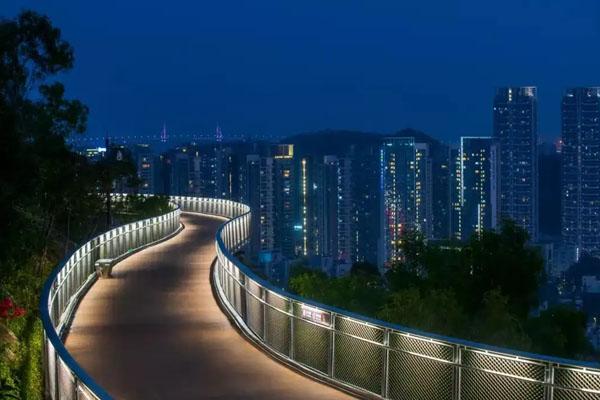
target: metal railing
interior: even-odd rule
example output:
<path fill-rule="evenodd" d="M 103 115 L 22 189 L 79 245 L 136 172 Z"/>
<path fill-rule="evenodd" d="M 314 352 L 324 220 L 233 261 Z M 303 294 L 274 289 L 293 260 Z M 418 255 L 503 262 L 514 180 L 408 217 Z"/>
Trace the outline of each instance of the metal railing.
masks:
<path fill-rule="evenodd" d="M 122 258 L 135 251 L 172 235 L 179 229 L 179 210 L 222 216 L 231 219 L 219 228 L 216 237 L 217 258 L 213 278 L 219 300 L 245 333 L 270 352 L 301 370 L 361 395 L 391 399 L 489 399 L 600 400 L 600 365 L 518 352 L 422 332 L 372 319 L 298 297 L 276 287 L 259 277 L 233 255 L 247 244 L 250 234 L 251 212 L 246 205 L 226 200 L 172 196 L 171 201 L 179 205 L 177 209 L 164 215 L 116 228 L 89 241 L 59 265 L 47 280 L 42 294 L 41 311 L 45 337 L 45 364 L 47 396 L 52 399 L 110 399 L 109 395 L 82 369 L 66 350 L 61 340 L 79 300 L 95 279 L 94 262 L 101 258 Z"/>
<path fill-rule="evenodd" d="M 50 399 L 110 399 L 109 394 L 92 379 L 78 364 L 67 351 L 62 340 L 69 325 L 76 306 L 81 298 L 96 279 L 95 262 L 100 259 L 112 259 L 117 262 L 136 251 L 158 242 L 176 233 L 180 228 L 180 208 L 174 204 L 175 209 L 163 215 L 131 223 L 115 228 L 96 237 L 84 244 L 58 265 L 46 281 L 41 296 L 40 310 L 44 333 L 44 364 L 46 397 Z"/>
<path fill-rule="evenodd" d="M 245 334 L 285 362 L 332 384 L 364 396 L 388 399 L 436 399 L 459 400 L 484 399 L 600 400 L 600 365 L 515 351 L 427 333 L 369 318 L 295 296 L 262 279 L 236 258 L 233 254 L 244 247 L 249 237 L 251 216 L 248 207 L 238 207 L 234 217 L 220 228 L 216 236 L 217 256 L 213 277 L 220 301 Z"/>

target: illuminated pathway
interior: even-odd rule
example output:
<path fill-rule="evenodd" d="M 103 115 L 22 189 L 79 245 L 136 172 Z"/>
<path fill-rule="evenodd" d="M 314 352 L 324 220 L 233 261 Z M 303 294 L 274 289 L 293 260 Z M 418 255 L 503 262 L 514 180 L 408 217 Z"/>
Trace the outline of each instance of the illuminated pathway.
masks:
<path fill-rule="evenodd" d="M 116 399 L 228 399 L 232 398 L 315 399 L 334 399 L 349 398 L 345 394 L 295 372 L 270 358 L 252 345 L 234 329 L 215 301 L 209 279 L 210 266 L 215 256 L 215 232 L 224 219 L 193 214 L 181 214 L 186 228 L 174 238 L 133 255 L 116 266 L 113 272 L 114 279 L 98 281 L 84 297 L 75 316 L 66 344 L 67 349 L 85 370 Z"/>

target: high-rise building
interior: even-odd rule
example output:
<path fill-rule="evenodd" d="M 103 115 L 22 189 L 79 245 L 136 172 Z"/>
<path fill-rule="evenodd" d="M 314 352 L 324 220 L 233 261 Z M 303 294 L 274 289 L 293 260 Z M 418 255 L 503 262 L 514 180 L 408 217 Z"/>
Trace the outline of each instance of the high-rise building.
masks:
<path fill-rule="evenodd" d="M 458 208 L 459 221 L 453 236 L 460 240 L 467 240 L 474 234 L 480 234 L 483 230 L 494 229 L 497 224 L 497 191 L 496 187 L 497 177 L 497 149 L 493 138 L 487 137 L 461 137 L 459 153 L 459 170 L 456 174 L 456 192 L 458 196 Z"/>
<path fill-rule="evenodd" d="M 190 195 L 215 198 L 221 197 L 218 185 L 218 178 L 220 178 L 218 173 L 217 151 L 216 146 L 208 144 L 194 144 L 189 146 L 188 153 L 190 160 L 190 181 L 191 179 Z"/>
<path fill-rule="evenodd" d="M 273 251 L 275 248 L 276 225 L 275 206 L 275 174 L 274 159 L 271 157 L 264 157 L 260 159 L 259 199 L 259 221 L 260 223 L 259 236 L 260 251 Z"/>
<path fill-rule="evenodd" d="M 512 220 L 527 231 L 532 241 L 536 241 L 538 237 L 538 128 L 537 89 L 533 87 L 505 87 L 497 90 L 494 100 L 493 109 L 493 123 L 494 137 L 499 147 L 499 169 L 498 180 L 499 202 L 499 218 Z"/>
<path fill-rule="evenodd" d="M 139 192 L 142 194 L 151 194 L 155 193 L 155 183 L 154 181 L 156 172 L 155 159 L 149 144 L 136 144 L 133 149 L 133 157 L 136 164 L 137 175 L 140 180 Z"/>
<path fill-rule="evenodd" d="M 336 260 L 341 263 L 350 264 L 354 261 L 357 261 L 353 241 L 356 227 L 353 222 L 353 207 L 352 184 L 353 179 L 352 168 L 352 162 L 350 158 L 344 157 L 338 160 L 337 181 L 337 251 Z"/>
<path fill-rule="evenodd" d="M 555 143 L 542 143 L 538 146 L 539 166 L 539 224 L 540 238 L 544 240 L 550 240 L 554 241 L 560 238 L 561 234 L 561 220 L 562 216 L 561 199 L 557 194 L 562 192 L 561 177 L 561 154 L 557 151 L 557 147 Z"/>
<path fill-rule="evenodd" d="M 193 193 L 194 182 L 193 175 L 193 164 L 190 159 L 190 153 L 187 146 L 182 146 L 171 150 L 165 154 L 164 161 L 164 171 L 166 178 L 166 183 L 167 192 L 171 195 L 187 196 Z"/>
<path fill-rule="evenodd" d="M 338 167 L 339 161 L 337 156 L 333 155 L 326 155 L 324 159 L 322 170 L 321 185 L 321 198 L 319 204 L 320 228 L 319 247 L 321 255 L 333 257 L 337 255 L 337 247 L 338 243 L 337 238 L 338 232 L 337 225 L 338 217 L 337 213 L 338 207 Z"/>
<path fill-rule="evenodd" d="M 294 163 L 293 145 L 275 145 L 270 156 L 248 155 L 245 164 L 245 191 L 244 198 L 249 204 L 253 213 L 253 218 L 252 231 L 251 248 L 256 251 L 263 252 L 280 252 L 283 256 L 292 258 L 295 254 L 296 247 L 295 222 L 297 207 L 296 169 Z"/>
<path fill-rule="evenodd" d="M 431 234 L 434 239 L 445 240 L 449 239 L 451 235 L 451 189 L 452 161 L 450 149 L 448 145 L 435 141 L 430 142 L 430 151 L 432 163 L 431 171 L 432 179 L 432 232 Z"/>
<path fill-rule="evenodd" d="M 293 149 L 293 145 L 289 144 L 277 145 L 273 152 L 274 194 L 274 216 L 275 248 L 281 251 L 285 257 L 293 257 L 295 254 L 295 247 L 296 239 L 294 227 L 295 225 L 295 215 L 297 208 L 297 198 L 296 194 L 297 186 L 297 176 Z"/>
<path fill-rule="evenodd" d="M 381 180 L 380 173 L 380 149 L 378 145 L 369 145 L 362 148 L 354 148 L 349 157 L 351 162 L 352 182 L 351 188 L 352 206 L 352 215 L 353 261 L 362 262 L 369 262 L 374 264 L 378 262 L 378 252 L 380 240 L 380 199 L 381 193 L 380 184 Z"/>
<path fill-rule="evenodd" d="M 565 243 L 576 247 L 579 253 L 584 252 L 595 254 L 600 253 L 600 88 L 596 87 L 568 89 L 562 99 L 562 146 L 561 150 L 562 168 L 562 236 Z"/>
<path fill-rule="evenodd" d="M 320 236 L 318 215 L 320 210 L 319 205 L 320 198 L 317 191 L 322 188 L 319 182 L 319 177 L 321 170 L 321 165 L 309 156 L 302 156 L 297 167 L 298 175 L 298 202 L 296 222 L 294 226 L 294 231 L 297 232 L 295 254 L 301 256 L 306 256 L 319 255 L 319 240 Z"/>
<path fill-rule="evenodd" d="M 322 197 L 320 202 L 322 206 L 320 210 L 320 254 L 327 257 L 331 257 L 337 263 L 350 264 L 355 261 L 354 236 L 355 227 L 353 217 L 352 180 L 352 163 L 350 158 L 339 158 L 333 155 L 326 155 L 323 160 L 322 187 L 320 193 Z"/>
<path fill-rule="evenodd" d="M 450 238 L 451 234 L 451 203 L 450 199 L 451 193 L 451 177 L 452 161 L 450 157 L 450 147 L 436 139 L 420 131 L 408 128 L 400 131 L 393 136 L 400 137 L 413 137 L 416 143 L 428 144 L 428 152 L 431 165 L 431 188 L 432 216 L 430 238 L 438 240 L 446 240 Z"/>
<path fill-rule="evenodd" d="M 251 154 L 246 156 L 246 160 L 243 171 L 243 186 L 244 190 L 242 198 L 242 202 L 249 206 L 251 210 L 251 218 L 249 250 L 250 254 L 255 255 L 261 250 L 261 224 L 263 217 L 261 203 L 261 181 L 262 173 L 260 156 L 256 154 Z"/>
<path fill-rule="evenodd" d="M 462 240 L 462 233 L 463 229 L 461 224 L 462 220 L 461 216 L 462 210 L 461 199 L 462 189 L 462 181 L 461 152 L 460 147 L 453 147 L 450 149 L 451 183 L 450 197 L 451 209 L 451 216 L 450 220 L 451 232 L 451 239 L 456 240 Z"/>
<path fill-rule="evenodd" d="M 418 231 L 426 238 L 430 238 L 432 229 L 431 166 L 431 160 L 429 154 L 429 145 L 425 143 L 416 143 L 414 137 L 393 137 L 384 139 L 381 151 L 381 183 L 382 195 L 381 202 L 382 246 L 378 265 L 401 260 L 401 251 L 400 247 L 403 235 L 408 231 Z"/>

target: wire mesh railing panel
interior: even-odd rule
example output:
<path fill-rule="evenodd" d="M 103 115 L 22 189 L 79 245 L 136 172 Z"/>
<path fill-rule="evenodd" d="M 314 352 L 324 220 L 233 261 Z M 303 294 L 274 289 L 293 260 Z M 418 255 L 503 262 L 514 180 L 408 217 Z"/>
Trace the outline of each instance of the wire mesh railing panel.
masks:
<path fill-rule="evenodd" d="M 250 293 L 246 292 L 247 321 L 247 323 L 251 330 L 259 337 L 263 338 L 264 330 L 264 313 L 263 309 L 264 305 Z"/>
<path fill-rule="evenodd" d="M 462 351 L 462 364 L 468 367 L 488 371 L 496 372 L 517 377 L 521 377 L 525 379 L 543 382 L 545 375 L 545 365 L 515 358 L 509 358 L 505 356 L 466 349 Z"/>
<path fill-rule="evenodd" d="M 235 304 L 234 294 L 234 288 L 235 282 L 234 278 L 230 275 L 228 275 L 227 292 L 227 297 L 229 301 L 232 306 Z"/>
<path fill-rule="evenodd" d="M 290 303 L 288 300 L 272 292 L 267 290 L 266 293 L 266 300 L 268 304 L 277 309 L 282 311 L 287 312 L 289 311 Z"/>
<path fill-rule="evenodd" d="M 567 388 L 582 388 L 586 390 L 598 392 L 596 395 L 600 398 L 600 372 L 596 372 L 590 371 L 588 372 L 565 367 L 554 367 L 554 382 L 556 386 Z"/>
<path fill-rule="evenodd" d="M 390 399 L 433 400 L 452 400 L 454 391 L 454 366 L 448 363 L 390 349 L 389 354 L 388 379 L 388 395 Z"/>
<path fill-rule="evenodd" d="M 461 399 L 466 400 L 478 400 L 482 399 L 497 400 L 511 400 L 515 399 L 530 400 L 544 400 L 544 385 L 541 383 L 499 374 L 488 371 L 475 370 L 463 368 L 461 376 Z"/>
<path fill-rule="evenodd" d="M 454 360 L 454 347 L 447 344 L 427 339 L 396 332 L 392 332 L 390 335 L 390 347 L 396 349 L 421 355 L 432 358 L 450 362 Z"/>
<path fill-rule="evenodd" d="M 245 291 L 244 289 L 237 281 L 233 281 L 232 288 L 233 286 L 233 296 L 234 300 L 233 304 L 238 315 L 242 316 L 244 311 L 243 310 L 243 301 L 241 297 L 245 295 Z"/>
<path fill-rule="evenodd" d="M 554 389 L 553 396 L 553 400 L 600 400 L 600 393 L 570 390 L 568 389 Z"/>
<path fill-rule="evenodd" d="M 336 315 L 335 320 L 335 327 L 336 331 L 342 332 L 350 335 L 355 336 L 383 344 L 384 330 L 378 327 L 370 325 L 344 317 Z"/>
<path fill-rule="evenodd" d="M 248 280 L 247 285 L 247 290 L 255 296 L 259 298 L 262 298 L 262 287 L 252 280 Z"/>
<path fill-rule="evenodd" d="M 296 317 L 293 321 L 293 352 L 295 360 L 307 366 L 326 374 L 328 373 L 329 355 L 329 341 L 330 335 L 328 329 L 306 321 Z"/>
<path fill-rule="evenodd" d="M 382 392 L 382 382 L 384 374 L 384 361 L 385 350 L 383 346 L 342 334 L 335 333 L 334 372 L 334 378 L 377 394 Z"/>
<path fill-rule="evenodd" d="M 267 306 L 265 317 L 266 318 L 265 325 L 266 330 L 265 335 L 265 339 L 268 345 L 279 353 L 289 356 L 290 354 L 291 327 L 290 320 L 291 317 L 276 309 Z"/>

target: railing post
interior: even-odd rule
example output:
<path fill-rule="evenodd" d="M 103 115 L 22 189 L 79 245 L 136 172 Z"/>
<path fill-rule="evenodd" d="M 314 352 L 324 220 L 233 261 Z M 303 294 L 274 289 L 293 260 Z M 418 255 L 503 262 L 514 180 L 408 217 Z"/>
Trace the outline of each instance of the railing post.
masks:
<path fill-rule="evenodd" d="M 328 373 L 331 378 L 335 377 L 334 376 L 335 370 L 335 328 L 336 314 L 332 312 L 330 315 L 331 320 L 330 325 L 330 346 L 329 357 L 329 369 Z"/>
<path fill-rule="evenodd" d="M 454 372 L 455 370 L 454 377 L 454 389 L 453 400 L 461 400 L 461 392 L 462 370 L 462 350 L 460 345 L 454 345 L 454 359 L 455 367 Z"/>
<path fill-rule="evenodd" d="M 295 359 L 294 348 L 294 321 L 295 317 L 294 310 L 294 301 L 290 299 L 288 308 L 291 316 L 290 317 L 290 343 L 289 354 L 291 359 Z"/>
<path fill-rule="evenodd" d="M 60 359 L 58 356 L 58 353 L 55 348 L 53 352 L 54 358 L 54 384 L 55 382 L 54 389 L 54 398 L 55 400 L 59 400 L 60 398 L 60 391 L 59 372 L 58 374 L 59 369 L 59 365 Z"/>
<path fill-rule="evenodd" d="M 261 297 L 263 301 L 262 305 L 263 311 L 263 339 L 266 343 L 267 337 L 267 333 L 266 335 L 267 329 L 267 289 L 261 286 Z"/>
<path fill-rule="evenodd" d="M 248 315 L 247 300 L 247 293 L 248 291 L 247 286 L 248 280 L 245 274 L 241 274 L 241 276 L 242 284 L 240 288 L 241 296 L 241 304 L 242 318 L 245 324 L 247 325 L 248 324 L 248 320 L 247 313 Z M 217 267 L 219 263 L 217 259 Z"/>
<path fill-rule="evenodd" d="M 555 370 L 553 364 L 549 362 L 545 366 L 545 384 L 544 393 L 545 393 L 544 400 L 554 400 L 554 374 Z"/>
<path fill-rule="evenodd" d="M 73 392 L 72 390 L 73 395 L 72 399 L 78 399 L 78 380 L 77 376 L 73 373 L 72 372 L 73 380 Z"/>
<path fill-rule="evenodd" d="M 383 343 L 383 347 L 384 351 L 383 356 L 383 366 L 382 387 L 381 392 L 383 398 L 389 398 L 389 356 L 390 334 L 390 330 L 387 328 L 384 329 Z"/>

